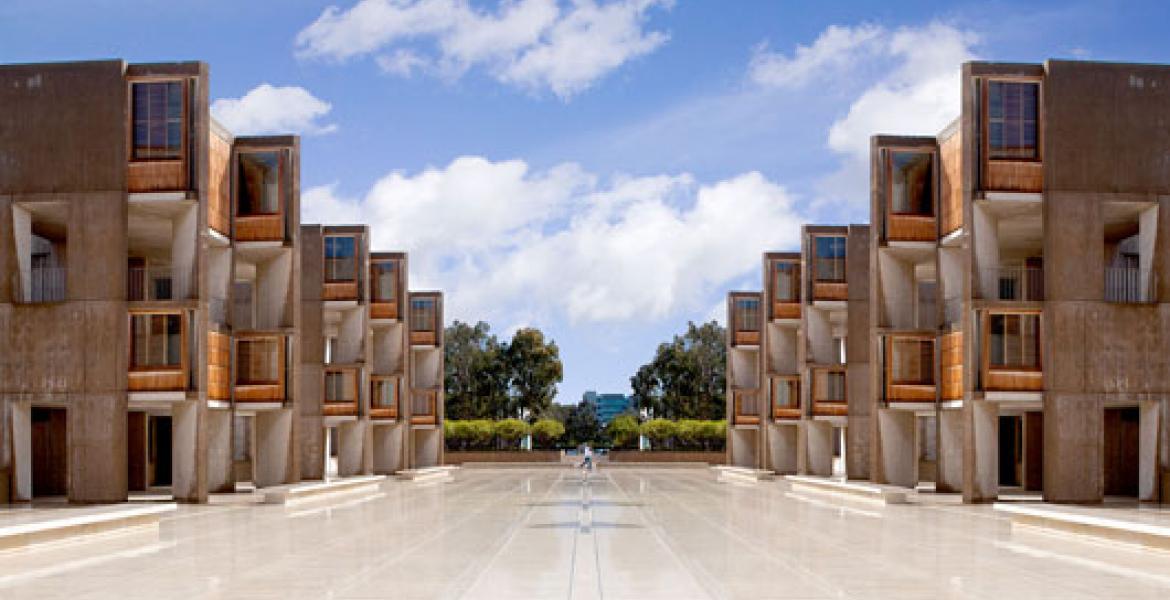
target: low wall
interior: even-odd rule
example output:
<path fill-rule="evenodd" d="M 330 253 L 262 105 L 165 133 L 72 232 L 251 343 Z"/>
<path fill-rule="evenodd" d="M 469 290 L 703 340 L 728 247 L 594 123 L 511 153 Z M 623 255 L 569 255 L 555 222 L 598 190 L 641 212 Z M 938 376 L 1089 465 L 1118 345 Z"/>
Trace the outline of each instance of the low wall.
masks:
<path fill-rule="evenodd" d="M 612 450 L 609 454 L 609 461 L 617 463 L 626 462 L 651 463 L 672 463 L 679 462 L 721 464 L 726 464 L 726 455 L 724 451 L 674 451 L 664 450 L 660 451 Z"/>
<path fill-rule="evenodd" d="M 455 451 L 447 450 L 444 454 L 444 464 L 453 465 L 474 462 L 512 463 L 559 463 L 561 459 L 559 450 L 510 451 Z"/>

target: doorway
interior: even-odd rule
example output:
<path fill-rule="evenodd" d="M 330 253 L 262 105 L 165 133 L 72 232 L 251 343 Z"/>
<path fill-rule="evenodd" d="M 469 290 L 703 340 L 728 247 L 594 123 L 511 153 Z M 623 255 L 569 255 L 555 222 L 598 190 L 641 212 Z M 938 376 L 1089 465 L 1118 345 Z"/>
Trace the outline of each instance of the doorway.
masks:
<path fill-rule="evenodd" d="M 151 487 L 168 487 L 172 485 L 172 418 L 168 416 L 152 416 L 149 419 L 148 439 L 149 473 L 149 483 Z"/>
<path fill-rule="evenodd" d="M 68 486 L 67 429 L 67 414 L 64 408 L 48 408 L 32 407 L 31 412 L 32 492 L 33 497 L 60 496 L 67 496 Z"/>
<path fill-rule="evenodd" d="M 1140 410 L 1134 406 L 1126 408 L 1109 408 L 1104 410 L 1104 480 L 1105 496 L 1116 496 L 1137 497 L 1139 492 L 1140 430 Z"/>
<path fill-rule="evenodd" d="M 1023 478 L 1023 442 L 1022 421 L 1019 415 L 999 416 L 999 474 L 998 483 L 1000 487 L 1021 487 Z"/>

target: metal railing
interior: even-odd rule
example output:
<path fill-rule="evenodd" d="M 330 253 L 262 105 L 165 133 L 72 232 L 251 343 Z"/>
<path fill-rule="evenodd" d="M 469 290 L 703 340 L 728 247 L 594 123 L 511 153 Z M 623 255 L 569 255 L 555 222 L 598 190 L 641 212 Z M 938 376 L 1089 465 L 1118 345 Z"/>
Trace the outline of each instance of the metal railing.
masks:
<path fill-rule="evenodd" d="M 1156 273 L 1149 270 L 1135 267 L 1106 267 L 1104 274 L 1104 289 L 1106 301 L 1120 303 L 1152 303 L 1157 301 L 1157 280 Z"/>
<path fill-rule="evenodd" d="M 61 302 L 66 299 L 67 268 L 62 266 L 34 266 L 28 271 L 28 280 L 23 282 L 19 272 L 13 275 L 13 289 L 20 290 L 20 294 L 15 294 L 14 300 L 19 303 L 42 303 Z"/>
<path fill-rule="evenodd" d="M 1044 301 L 1043 267 L 1014 266 L 987 268 L 983 270 L 985 281 L 990 281 L 992 288 L 988 292 L 991 299 L 1007 301 Z"/>
<path fill-rule="evenodd" d="M 171 267 L 129 267 L 127 281 L 127 301 L 148 301 L 171 300 L 175 299 L 175 287 Z"/>

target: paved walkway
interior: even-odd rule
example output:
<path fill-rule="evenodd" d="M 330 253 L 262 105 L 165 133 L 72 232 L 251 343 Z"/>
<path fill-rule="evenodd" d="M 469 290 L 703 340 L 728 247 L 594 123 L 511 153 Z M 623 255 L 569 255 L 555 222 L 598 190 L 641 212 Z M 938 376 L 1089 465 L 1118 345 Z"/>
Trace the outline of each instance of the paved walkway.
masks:
<path fill-rule="evenodd" d="M 614 469 L 594 473 L 586 482 L 576 471 L 547 469 L 465 470 L 454 483 L 426 486 L 388 481 L 382 495 L 299 509 L 270 506 L 185 506 L 163 523 L 158 534 L 133 534 L 65 547 L 0 555 L 0 598 L 334 598 L 555 598 L 559 599 L 750 598 L 968 598 L 1009 599 L 1170 598 L 1170 554 L 1149 553 L 1033 534 L 1011 534 L 1007 521 L 982 506 L 931 505 L 870 507 L 790 494 L 782 482 L 767 482 L 752 486 L 717 484 L 706 469 Z"/>

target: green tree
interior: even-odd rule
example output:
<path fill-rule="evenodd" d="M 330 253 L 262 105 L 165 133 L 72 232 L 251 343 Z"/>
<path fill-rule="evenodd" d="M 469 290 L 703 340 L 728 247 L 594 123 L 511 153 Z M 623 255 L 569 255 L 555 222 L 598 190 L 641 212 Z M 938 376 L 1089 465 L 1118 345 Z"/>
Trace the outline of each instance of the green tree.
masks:
<path fill-rule="evenodd" d="M 688 323 L 687 330 L 670 341 L 659 345 L 652 360 L 638 369 L 630 379 L 636 404 L 653 416 L 662 418 L 719 419 L 725 415 L 726 356 L 725 329 L 715 321 L 699 325 Z"/>
<path fill-rule="evenodd" d="M 480 321 L 473 326 L 456 320 L 444 333 L 445 387 L 446 416 L 450 419 L 500 418 L 508 416 L 510 374 L 505 355 L 506 348 L 490 331 L 490 325 Z"/>
<path fill-rule="evenodd" d="M 497 438 L 502 442 L 505 447 L 510 447 L 514 448 L 519 446 L 520 440 L 528 434 L 530 429 L 528 424 L 521 420 L 515 418 L 499 420 L 494 423 L 494 432 Z"/>
<path fill-rule="evenodd" d="M 565 422 L 566 432 L 569 443 L 574 446 L 586 443 L 595 444 L 600 434 L 600 424 L 597 418 L 596 405 L 590 401 L 584 401 L 571 408 L 569 416 Z"/>
<path fill-rule="evenodd" d="M 649 439 L 654 447 L 670 447 L 673 440 L 677 432 L 677 427 L 674 421 L 659 418 L 650 420 L 642 424 L 641 429 L 641 433 Z"/>
<path fill-rule="evenodd" d="M 537 445 L 543 448 L 547 448 L 555 446 L 555 441 L 565 436 L 565 426 L 558 420 L 546 418 L 540 418 L 531 426 L 531 432 Z"/>
<path fill-rule="evenodd" d="M 509 370 L 514 414 L 527 414 L 530 419 L 548 409 L 556 395 L 556 384 L 563 380 L 563 366 L 559 357 L 559 350 L 555 342 L 546 340 L 540 329 L 524 328 L 516 331 L 506 350 L 506 361 Z"/>
<path fill-rule="evenodd" d="M 480 449 L 485 449 L 490 448 L 495 435 L 494 421 L 483 419 L 476 419 L 474 420 L 466 421 L 468 444 L 472 447 Z"/>
<path fill-rule="evenodd" d="M 636 416 L 629 414 L 622 414 L 617 416 L 610 422 L 606 428 L 607 435 L 615 447 L 620 448 L 631 448 L 635 446 L 638 440 L 640 431 L 638 421 Z"/>

